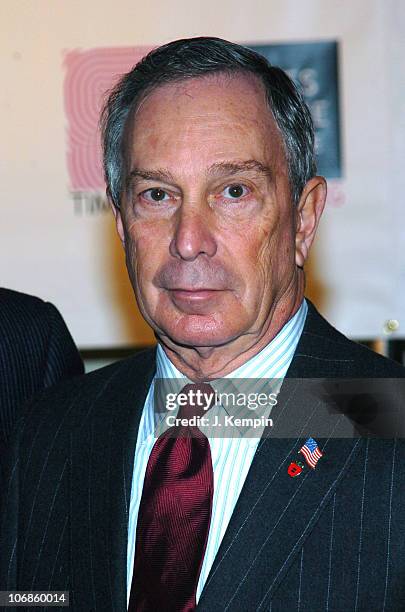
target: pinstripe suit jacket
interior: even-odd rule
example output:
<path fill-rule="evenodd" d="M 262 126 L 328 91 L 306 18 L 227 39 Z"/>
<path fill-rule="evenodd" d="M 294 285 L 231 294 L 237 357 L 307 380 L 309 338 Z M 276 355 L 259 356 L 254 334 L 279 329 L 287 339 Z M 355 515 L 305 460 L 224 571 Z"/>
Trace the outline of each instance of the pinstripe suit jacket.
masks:
<path fill-rule="evenodd" d="M 314 417 L 313 403 L 293 391 L 278 402 L 274 429 L 291 416 L 293 422 L 305 422 L 311 432 L 311 420 L 322 414 L 325 436 L 317 441 L 325 453 L 315 470 L 306 469 L 300 477 L 290 478 L 286 471 L 306 437 L 268 438 L 262 439 L 197 608 L 202 612 L 269 610 L 273 612 L 299 610 L 307 612 L 356 610 L 368 612 L 405 610 L 405 444 L 401 439 L 333 438 L 331 434 L 342 416 L 319 407 Z M 149 351 L 47 391 L 24 416 L 10 452 L 5 488 L 1 536 L 1 589 L 70 590 L 71 609 L 79 611 L 122 612 L 126 609 L 126 565 L 128 508 L 135 446 L 140 415 L 154 371 L 154 351 Z M 310 304 L 308 316 L 288 377 L 404 377 L 403 368 L 348 340 L 331 327 Z"/>
<path fill-rule="evenodd" d="M 54 306 L 35 297 L 0 287 L 0 449 L 6 442 L 13 426 L 17 419 L 18 411 L 22 404 L 44 388 L 55 384 L 61 380 L 83 373 L 83 364 L 69 332 L 60 314 Z"/>

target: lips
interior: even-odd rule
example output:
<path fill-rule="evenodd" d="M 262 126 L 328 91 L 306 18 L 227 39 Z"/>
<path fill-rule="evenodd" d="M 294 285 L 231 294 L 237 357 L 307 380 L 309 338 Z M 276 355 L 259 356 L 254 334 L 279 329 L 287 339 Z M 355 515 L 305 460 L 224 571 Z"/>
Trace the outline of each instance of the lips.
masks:
<path fill-rule="evenodd" d="M 195 288 L 191 289 L 177 288 L 167 290 L 173 303 L 182 311 L 192 314 L 201 314 L 209 312 L 212 312 L 216 299 L 221 295 L 222 290 L 207 288 Z"/>
<path fill-rule="evenodd" d="M 178 299 L 199 300 L 208 299 L 214 297 L 220 290 L 216 289 L 206 288 L 195 288 L 191 289 L 177 288 L 167 290 Z"/>

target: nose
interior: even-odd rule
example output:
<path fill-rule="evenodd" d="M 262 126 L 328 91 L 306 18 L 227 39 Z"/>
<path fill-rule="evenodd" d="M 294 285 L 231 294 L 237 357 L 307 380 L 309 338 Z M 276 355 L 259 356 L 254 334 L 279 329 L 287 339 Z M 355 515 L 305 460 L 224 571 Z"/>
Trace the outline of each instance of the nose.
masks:
<path fill-rule="evenodd" d="M 217 244 L 208 219 L 198 212 L 194 211 L 186 211 L 180 209 L 174 235 L 169 248 L 171 255 L 186 261 L 192 261 L 202 254 L 204 254 L 210 257 L 214 256 L 217 250 Z"/>

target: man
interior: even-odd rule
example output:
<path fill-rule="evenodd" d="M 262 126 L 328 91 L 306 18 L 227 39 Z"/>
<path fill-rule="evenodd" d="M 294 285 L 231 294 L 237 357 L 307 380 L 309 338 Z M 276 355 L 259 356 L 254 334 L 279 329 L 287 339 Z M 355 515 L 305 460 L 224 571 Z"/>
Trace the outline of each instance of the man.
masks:
<path fill-rule="evenodd" d="M 249 50 L 216 38 L 180 40 L 155 50 L 122 79 L 110 96 L 103 117 L 104 153 L 107 189 L 139 307 L 159 339 L 157 351 L 146 352 L 45 393 L 26 416 L 9 459 L 7 498 L 3 508 L 2 589 L 69 590 L 73 610 L 221 610 L 399 610 L 405 598 L 405 553 L 402 524 L 405 495 L 403 464 L 405 452 L 402 440 L 347 436 L 347 427 L 354 419 L 329 405 L 334 393 L 326 388 L 323 401 L 301 392 L 301 385 L 283 386 L 271 413 L 275 425 L 262 428 L 263 437 L 206 437 L 204 427 L 184 427 L 193 436 L 154 435 L 156 379 L 178 378 L 198 385 L 184 389 L 208 393 L 220 381 L 231 379 L 278 380 L 385 377 L 403 378 L 403 368 L 351 342 L 330 326 L 304 298 L 304 266 L 325 203 L 326 184 L 315 172 L 312 123 L 306 105 L 286 75 Z"/>
<path fill-rule="evenodd" d="M 52 304 L 44 302 L 38 298 L 0 287 L 0 456 L 18 416 L 21 405 L 41 390 L 63 380 L 84 373 L 83 364 L 72 338 L 60 314 Z"/>

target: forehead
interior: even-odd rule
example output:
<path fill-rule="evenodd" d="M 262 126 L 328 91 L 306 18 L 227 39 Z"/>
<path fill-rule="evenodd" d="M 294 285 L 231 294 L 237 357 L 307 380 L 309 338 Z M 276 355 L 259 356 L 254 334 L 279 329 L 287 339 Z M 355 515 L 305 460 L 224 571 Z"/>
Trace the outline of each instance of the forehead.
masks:
<path fill-rule="evenodd" d="M 172 164 L 183 167 L 202 166 L 213 162 L 234 159 L 256 159 L 270 164 L 284 163 L 284 149 L 281 136 L 267 103 L 263 84 L 253 75 L 237 74 L 232 75 L 216 74 L 163 85 L 157 88 L 142 101 L 133 117 L 131 135 L 129 139 L 131 164 L 144 167 Z"/>

